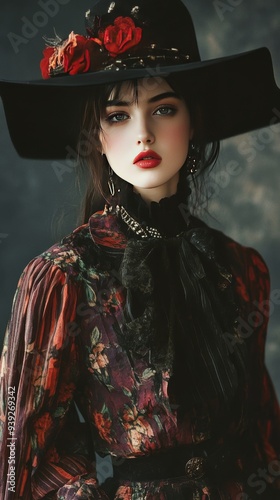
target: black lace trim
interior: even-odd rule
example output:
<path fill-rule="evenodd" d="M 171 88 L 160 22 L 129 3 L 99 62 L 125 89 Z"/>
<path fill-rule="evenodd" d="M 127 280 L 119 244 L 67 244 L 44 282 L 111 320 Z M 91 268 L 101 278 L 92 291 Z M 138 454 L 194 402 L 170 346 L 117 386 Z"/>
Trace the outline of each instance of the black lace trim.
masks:
<path fill-rule="evenodd" d="M 179 397 L 183 402 L 202 404 L 208 400 L 217 398 L 226 403 L 233 399 L 240 382 L 246 380 L 246 348 L 245 343 L 236 346 L 233 353 L 227 343 L 228 334 L 234 330 L 234 324 L 237 314 L 231 283 L 231 274 L 217 262 L 214 243 L 211 231 L 206 226 L 183 232 L 179 237 L 166 239 L 129 240 L 124 255 L 121 267 L 121 275 L 122 283 L 127 290 L 127 297 L 125 314 L 126 322 L 119 334 L 122 345 L 137 355 L 144 356 L 149 352 L 151 361 L 157 370 L 171 370 L 174 376 L 183 383 L 184 392 L 180 391 Z"/>

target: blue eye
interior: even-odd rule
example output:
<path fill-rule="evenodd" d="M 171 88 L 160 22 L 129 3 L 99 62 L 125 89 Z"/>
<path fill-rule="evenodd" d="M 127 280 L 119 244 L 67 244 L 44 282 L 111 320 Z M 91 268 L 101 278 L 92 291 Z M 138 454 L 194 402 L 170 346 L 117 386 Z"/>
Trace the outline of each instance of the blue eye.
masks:
<path fill-rule="evenodd" d="M 108 116 L 107 115 L 106 121 L 110 122 L 111 123 L 115 123 L 124 121 L 129 118 L 128 117 L 127 114 L 118 112 L 114 113 L 113 113 Z"/>
<path fill-rule="evenodd" d="M 157 115 L 174 115 L 176 113 L 176 109 L 174 107 L 168 106 L 161 106 L 156 110 L 154 114 Z"/>

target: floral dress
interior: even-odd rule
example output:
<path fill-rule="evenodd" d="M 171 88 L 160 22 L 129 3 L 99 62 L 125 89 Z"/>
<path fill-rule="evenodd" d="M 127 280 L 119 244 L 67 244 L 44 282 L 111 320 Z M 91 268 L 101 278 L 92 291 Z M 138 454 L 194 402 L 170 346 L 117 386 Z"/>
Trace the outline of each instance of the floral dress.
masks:
<path fill-rule="evenodd" d="M 147 356 L 138 356 L 130 349 L 126 349 L 119 337 L 123 318 L 125 290 L 114 267 L 101 264 L 108 261 L 120 262 L 127 245 L 127 237 L 114 214 L 98 212 L 85 224 L 28 264 L 19 281 L 2 353 L 0 414 L 1 444 L 1 475 L 0 496 L 2 500 L 19 499 L 103 499 L 112 498 L 116 500 L 213 499 L 241 500 L 255 498 L 273 498 L 273 492 L 280 494 L 278 461 L 280 451 L 279 428 L 279 409 L 272 384 L 264 364 L 264 347 L 268 314 L 266 306 L 269 295 L 268 269 L 256 251 L 242 246 L 215 230 L 210 230 L 212 235 L 227 254 L 242 322 L 243 334 L 231 339 L 232 344 L 246 342 L 248 381 L 241 391 L 242 397 L 234 398 L 229 412 L 214 403 L 180 409 L 169 390 L 170 374 L 168 370 L 156 370 Z M 214 495 L 205 487 L 191 486 L 184 475 L 154 480 L 120 480 L 111 494 L 104 484 L 98 485 L 93 457 L 95 451 L 103 456 L 111 454 L 116 469 L 123 460 L 143 457 L 182 446 L 206 444 L 212 437 L 213 423 L 220 428 L 219 442 L 243 442 L 238 455 L 233 460 L 231 476 L 221 476 Z"/>

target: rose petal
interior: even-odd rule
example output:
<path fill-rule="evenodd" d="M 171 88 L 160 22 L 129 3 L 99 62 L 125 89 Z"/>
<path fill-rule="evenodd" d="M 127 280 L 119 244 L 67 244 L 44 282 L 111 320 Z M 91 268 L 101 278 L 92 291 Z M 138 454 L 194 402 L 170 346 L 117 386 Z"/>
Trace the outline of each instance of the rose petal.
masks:
<path fill-rule="evenodd" d="M 41 73 L 43 78 L 46 79 L 50 78 L 49 62 L 50 58 L 54 53 L 54 48 L 50 47 L 48 47 L 43 50 L 43 52 L 44 58 L 41 60 L 40 65 Z"/>
<path fill-rule="evenodd" d="M 115 19 L 114 24 L 117 26 L 122 28 L 123 29 L 131 27 L 131 28 L 135 28 L 135 24 L 133 20 L 129 17 L 125 17 L 119 16 L 119 17 Z"/>

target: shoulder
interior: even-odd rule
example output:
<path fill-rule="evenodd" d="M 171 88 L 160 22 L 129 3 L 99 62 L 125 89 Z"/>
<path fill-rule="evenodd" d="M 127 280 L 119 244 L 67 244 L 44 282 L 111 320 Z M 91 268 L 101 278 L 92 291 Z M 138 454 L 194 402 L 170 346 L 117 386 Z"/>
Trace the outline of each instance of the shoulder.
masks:
<path fill-rule="evenodd" d="M 221 250 L 225 252 L 230 259 L 231 263 L 235 268 L 239 267 L 240 271 L 248 271 L 248 276 L 252 275 L 252 270 L 259 274 L 269 274 L 268 268 L 262 256 L 256 249 L 249 246 L 242 245 L 233 239 L 221 232 L 213 229 L 214 236 Z"/>
<path fill-rule="evenodd" d="M 45 266 L 49 268 L 53 266 L 72 279 L 79 278 L 87 272 L 90 273 L 97 266 L 99 261 L 98 256 L 98 248 L 92 239 L 89 229 L 89 225 L 85 224 L 77 228 L 59 242 L 49 248 L 33 260 L 30 264 L 32 266 L 39 266 L 45 264 Z"/>
<path fill-rule="evenodd" d="M 268 268 L 263 258 L 257 250 L 249 246 L 243 245 L 216 229 L 210 227 L 204 222 L 198 219 L 194 218 L 194 222 L 197 227 L 204 227 L 207 231 L 214 245 L 214 249 L 217 263 L 226 268 L 231 274 L 234 287 L 243 304 L 247 302 L 247 305 L 262 301 L 268 299 L 270 291 L 270 280 Z"/>
<path fill-rule="evenodd" d="M 34 292 L 41 293 L 45 290 L 49 290 L 55 287 L 60 288 L 67 284 L 70 285 L 85 281 L 90 277 L 97 278 L 97 272 L 98 258 L 96 246 L 92 240 L 88 229 L 88 225 L 84 225 L 79 227 L 61 240 L 34 258 L 27 264 L 22 273 L 19 281 L 16 294 L 23 289 L 27 292 L 32 290 Z"/>
<path fill-rule="evenodd" d="M 212 229 L 214 236 L 220 247 L 220 249 L 225 251 L 231 259 L 235 265 L 239 264 L 241 268 L 247 268 L 248 265 L 250 265 L 261 273 L 268 274 L 268 268 L 263 258 L 259 252 L 254 248 L 247 246 L 241 244 L 236 241 L 218 230 Z"/>
<path fill-rule="evenodd" d="M 230 269 L 238 292 L 246 302 L 250 302 L 254 300 L 261 300 L 268 297 L 270 289 L 270 279 L 268 267 L 260 253 L 256 249 L 241 244 L 219 231 L 212 229 L 213 233 L 220 253 Z"/>
<path fill-rule="evenodd" d="M 207 229 L 213 239 L 217 257 L 223 262 L 229 264 L 234 269 L 242 274 L 247 274 L 253 278 L 252 270 L 257 274 L 269 275 L 268 268 L 263 258 L 257 250 L 249 246 L 243 245 L 233 239 L 222 232 L 209 226 L 203 221 L 194 217 L 193 216 L 192 221 L 193 226 L 203 227 Z"/>

